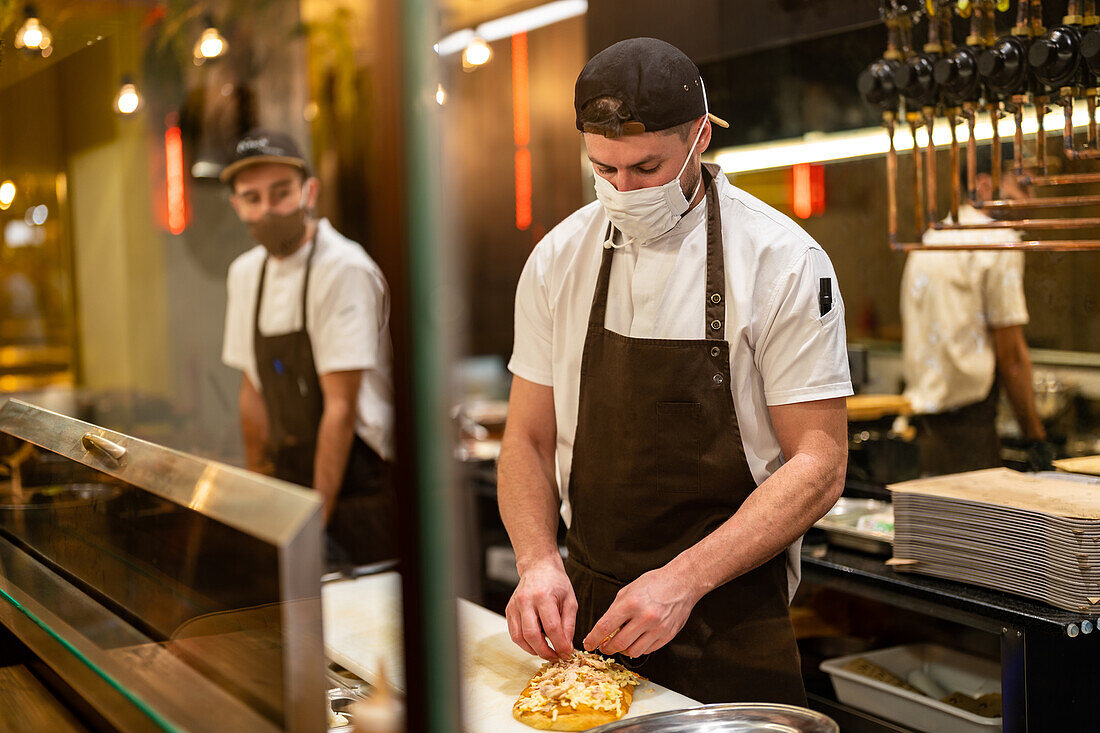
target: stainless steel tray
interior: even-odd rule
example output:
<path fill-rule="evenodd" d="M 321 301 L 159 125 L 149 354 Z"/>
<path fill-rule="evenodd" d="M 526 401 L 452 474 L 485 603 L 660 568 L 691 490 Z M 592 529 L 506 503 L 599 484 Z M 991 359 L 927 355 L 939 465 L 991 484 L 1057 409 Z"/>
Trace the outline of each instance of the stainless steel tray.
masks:
<path fill-rule="evenodd" d="M 795 706 L 761 703 L 729 703 L 704 706 L 685 710 L 657 713 L 618 721 L 593 729 L 602 733 L 646 733 L 658 731 L 662 733 L 746 733 L 755 731 L 770 733 L 839 733 L 839 727 L 833 720 L 820 713 Z"/>
<path fill-rule="evenodd" d="M 882 512 L 892 508 L 891 503 L 878 500 L 842 497 L 826 515 L 816 522 L 814 526 L 824 531 L 828 540 L 832 544 L 875 554 L 892 555 L 893 533 L 877 532 L 858 529 L 857 525 L 861 517 Z"/>

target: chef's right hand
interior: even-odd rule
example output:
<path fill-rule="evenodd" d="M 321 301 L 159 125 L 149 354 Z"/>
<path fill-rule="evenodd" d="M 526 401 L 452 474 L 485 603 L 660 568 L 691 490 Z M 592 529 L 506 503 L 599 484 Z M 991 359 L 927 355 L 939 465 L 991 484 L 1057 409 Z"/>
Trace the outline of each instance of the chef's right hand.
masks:
<path fill-rule="evenodd" d="M 575 594 L 559 558 L 553 558 L 544 563 L 526 568 L 521 574 L 520 581 L 506 608 L 506 616 L 511 639 L 524 650 L 550 661 L 569 656 L 573 652 L 572 640 L 575 629 L 577 606 Z"/>

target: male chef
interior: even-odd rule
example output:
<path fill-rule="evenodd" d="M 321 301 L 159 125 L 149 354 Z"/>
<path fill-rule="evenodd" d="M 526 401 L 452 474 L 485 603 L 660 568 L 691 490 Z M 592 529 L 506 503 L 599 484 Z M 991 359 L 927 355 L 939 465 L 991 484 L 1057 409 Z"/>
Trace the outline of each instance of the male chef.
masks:
<path fill-rule="evenodd" d="M 231 204 L 256 244 L 230 265 L 223 363 L 242 372 L 239 404 L 248 467 L 314 489 L 321 495 L 329 542 L 329 562 L 367 563 L 395 556 L 393 532 L 394 503 L 388 462 L 393 458 L 392 349 L 389 334 L 389 294 L 384 275 L 360 245 L 341 236 L 327 220 L 312 217 L 320 186 L 292 138 L 279 132 L 255 130 L 238 141 L 233 160 L 220 175 L 231 190 Z"/>
<path fill-rule="evenodd" d="M 903 358 L 906 392 L 915 413 L 922 474 L 931 475 L 962 472 L 1002 465 L 996 415 L 1002 385 L 1027 444 L 1028 462 L 1033 470 L 1050 469 L 1054 454 L 1035 406 L 1030 353 L 1022 330 L 1029 320 L 1023 285 L 1024 255 L 1022 251 L 942 250 L 909 253 L 903 272 L 900 305 L 903 328 Z M 963 230 L 928 229 L 922 237 L 925 244 L 956 244 L 1019 241 L 1019 232 L 1000 228 L 975 228 Z M 976 191 L 979 201 L 993 197 L 990 148 L 982 147 L 977 158 Z M 959 224 L 973 227 L 995 227 L 994 219 L 967 203 L 959 207 Z M 1000 196 L 1004 199 L 1026 198 L 1027 194 L 1014 175 L 1006 171 L 1001 176 Z"/>
<path fill-rule="evenodd" d="M 499 463 L 499 507 L 516 554 L 520 582 L 506 609 L 511 639 L 528 652 L 553 660 L 577 647 L 620 655 L 650 680 L 704 702 L 761 701 L 806 704 L 787 602 L 798 579 L 799 538 L 832 506 L 842 491 L 847 460 L 845 397 L 852 393 L 847 363 L 843 305 L 831 262 L 818 244 L 786 217 L 730 184 L 717 166 L 700 164 L 714 123 L 698 68 L 682 51 L 657 39 L 635 38 L 610 46 L 587 62 L 575 85 L 576 127 L 582 132 L 599 199 L 566 218 L 535 247 L 517 288 L 510 410 Z M 568 528 L 564 564 L 555 539 L 559 508 Z"/>

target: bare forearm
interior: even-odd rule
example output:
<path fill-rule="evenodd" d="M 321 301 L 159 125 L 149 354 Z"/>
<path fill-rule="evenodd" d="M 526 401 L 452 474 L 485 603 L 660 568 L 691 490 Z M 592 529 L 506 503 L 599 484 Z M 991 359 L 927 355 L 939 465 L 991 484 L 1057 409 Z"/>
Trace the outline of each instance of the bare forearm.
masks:
<path fill-rule="evenodd" d="M 271 474 L 271 468 L 266 452 L 266 446 L 268 438 L 268 429 L 266 411 L 259 393 L 247 385 L 242 388 L 239 400 L 239 408 L 245 452 L 245 465 L 250 470 L 267 474 Z"/>
<path fill-rule="evenodd" d="M 998 370 L 1014 413 L 1022 431 L 1026 437 L 1035 440 L 1045 440 L 1045 430 L 1036 410 L 1032 380 L 1032 368 L 1029 354 L 1025 348 L 1015 354 L 1013 358 L 998 362 Z"/>
<path fill-rule="evenodd" d="M 845 462 L 827 461 L 808 454 L 796 454 L 752 493 L 733 516 L 708 536 L 675 558 L 669 565 L 692 580 L 700 597 L 711 590 L 754 569 L 782 551 L 800 537 L 833 506 L 843 489 Z"/>
<path fill-rule="evenodd" d="M 547 561 L 560 563 L 556 537 L 560 504 L 554 479 L 553 454 L 538 449 L 528 440 L 506 434 L 498 464 L 498 499 L 501 515 L 517 558 L 517 567 L 521 575 L 531 565 Z"/>
<path fill-rule="evenodd" d="M 314 487 L 320 494 L 324 503 L 326 518 L 331 515 L 343 480 L 354 435 L 355 414 L 354 408 L 349 405 L 326 405 L 319 426 L 314 465 Z"/>

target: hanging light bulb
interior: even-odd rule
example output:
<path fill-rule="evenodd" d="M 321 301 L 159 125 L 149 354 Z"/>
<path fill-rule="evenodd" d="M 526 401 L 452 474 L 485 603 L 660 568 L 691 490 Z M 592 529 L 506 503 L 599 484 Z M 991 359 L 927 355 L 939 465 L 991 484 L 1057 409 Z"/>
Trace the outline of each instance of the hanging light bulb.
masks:
<path fill-rule="evenodd" d="M 462 57 L 464 69 L 471 70 L 484 64 L 490 61 L 492 57 L 492 50 L 484 40 L 479 37 L 475 37 L 469 44 L 464 51 Z"/>
<path fill-rule="evenodd" d="M 217 58 L 228 52 L 229 44 L 220 33 L 214 24 L 212 17 L 207 16 L 205 20 L 206 27 L 194 47 L 193 53 L 196 64 L 200 64 L 207 60 Z"/>
<path fill-rule="evenodd" d="M 6 180 L 2 183 L 0 183 L 0 210 L 5 210 L 9 208 L 15 197 L 16 193 L 16 185 L 10 180 Z"/>
<path fill-rule="evenodd" d="M 445 91 L 441 83 L 438 84 L 435 96 L 435 99 L 438 105 L 442 106 L 445 104 L 447 96 Z"/>
<path fill-rule="evenodd" d="M 130 115 L 138 111 L 143 104 L 143 100 L 132 79 L 128 74 L 122 78 L 122 83 L 118 93 L 115 98 L 114 102 L 116 111 L 123 115 Z"/>
<path fill-rule="evenodd" d="M 38 51 L 44 56 L 48 56 L 52 51 L 52 34 L 41 22 L 33 5 L 28 3 L 25 7 L 25 21 L 16 33 L 14 41 L 15 48 L 22 49 L 32 52 Z"/>

